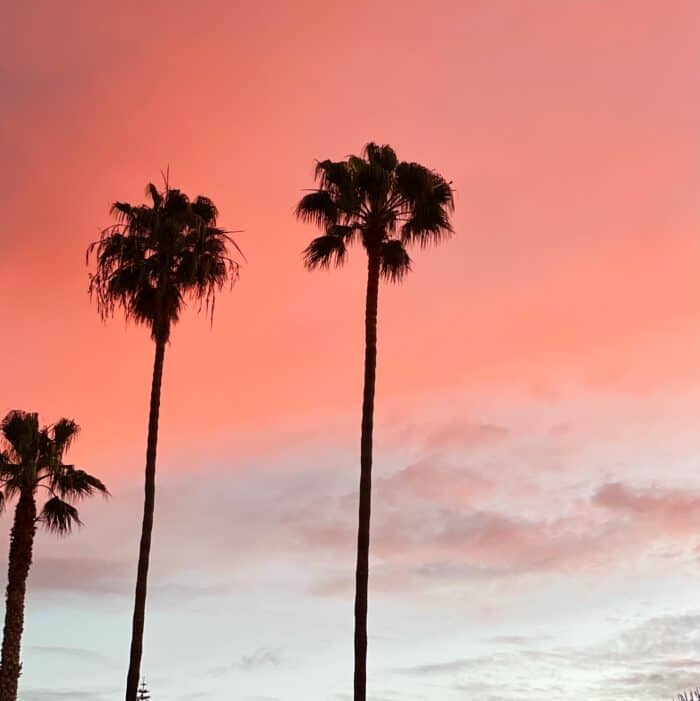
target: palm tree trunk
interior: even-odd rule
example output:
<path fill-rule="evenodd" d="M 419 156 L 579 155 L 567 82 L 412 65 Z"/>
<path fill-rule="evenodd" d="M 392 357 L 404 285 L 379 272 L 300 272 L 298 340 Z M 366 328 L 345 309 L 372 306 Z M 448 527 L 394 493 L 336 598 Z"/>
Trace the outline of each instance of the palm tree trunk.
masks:
<path fill-rule="evenodd" d="M 36 506 L 32 488 L 22 488 L 16 508 L 14 521 L 11 533 L 8 570 L 8 580 L 6 592 L 6 607 L 0 665 L 0 701 L 16 701 L 19 677 L 21 672 L 20 653 L 24 621 L 26 585 L 32 559 L 33 542 L 36 530 Z"/>
<path fill-rule="evenodd" d="M 126 701 L 136 701 L 137 695 L 143 646 L 143 638 L 147 592 L 147 583 L 152 532 L 154 515 L 156 454 L 160 400 L 166 340 L 162 336 L 156 340 L 151 392 L 145 475 L 144 507 L 137 573 L 132 628 L 131 648 L 126 690 Z"/>
<path fill-rule="evenodd" d="M 376 368 L 377 338 L 377 316 L 380 261 L 379 249 L 370 249 L 368 253 L 368 276 L 366 296 L 365 331 L 365 355 L 363 401 L 361 435 L 361 468 L 359 498 L 359 508 L 355 597 L 355 625 L 354 648 L 355 659 L 354 676 L 354 701 L 366 701 L 367 618 L 371 496 L 372 443 Z"/>

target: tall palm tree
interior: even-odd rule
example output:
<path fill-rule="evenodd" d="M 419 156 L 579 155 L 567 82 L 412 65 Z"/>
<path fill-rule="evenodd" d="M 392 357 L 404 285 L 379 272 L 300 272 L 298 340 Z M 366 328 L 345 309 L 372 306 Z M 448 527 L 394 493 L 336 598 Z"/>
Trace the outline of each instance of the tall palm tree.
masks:
<path fill-rule="evenodd" d="M 88 259 L 94 254 L 97 268 L 90 278 L 90 294 L 96 298 L 98 310 L 103 318 L 113 315 L 115 308 L 121 307 L 127 318 L 148 327 L 155 346 L 155 353 L 151 388 L 145 472 L 144 508 L 138 561 L 129 666 L 126 689 L 126 701 L 136 701 L 141 663 L 149 562 L 154 512 L 156 455 L 160 399 L 165 351 L 173 326 L 178 322 L 188 297 L 205 306 L 213 318 L 215 295 L 227 282 L 234 283 L 240 266 L 229 254 L 229 245 L 240 251 L 228 232 L 217 226 L 217 210 L 210 198 L 199 196 L 192 201 L 178 189 L 170 189 L 167 180 L 163 192 L 150 183 L 145 190 L 151 203 L 136 205 L 116 201 L 110 210 L 117 222 L 103 230 L 99 239 L 88 247 Z"/>
<path fill-rule="evenodd" d="M 21 671 L 20 652 L 23 629 L 26 586 L 31 563 L 34 539 L 38 524 L 57 535 L 67 535 L 80 522 L 75 503 L 84 497 L 97 493 L 108 494 L 106 487 L 100 480 L 84 471 L 63 463 L 64 454 L 80 429 L 74 421 L 63 418 L 51 426 L 40 427 L 38 414 L 15 410 L 8 413 L 0 424 L 0 509 L 12 498 L 17 497 L 13 525 L 11 529 L 5 616 L 0 664 L 0 701 L 16 701 L 19 676 Z M 37 503 L 41 494 L 40 489 L 46 489 L 46 499 L 39 510 Z"/>
<path fill-rule="evenodd" d="M 324 234 L 312 240 L 304 252 L 305 265 L 310 269 L 344 265 L 349 244 L 360 241 L 369 259 L 366 294 L 364 386 L 362 411 L 360 477 L 355 604 L 354 671 L 354 701 L 366 701 L 367 609 L 370 530 L 372 447 L 376 367 L 378 290 L 380 278 L 397 283 L 410 271 L 412 263 L 406 248 L 414 243 L 422 247 L 439 242 L 453 232 L 450 219 L 454 206 L 452 186 L 438 173 L 414 162 L 399 162 L 391 146 L 368 143 L 360 157 L 354 155 L 343 161 L 326 160 L 317 163 L 315 172 L 318 188 L 305 195 L 296 208 L 297 217 L 322 229 Z"/>

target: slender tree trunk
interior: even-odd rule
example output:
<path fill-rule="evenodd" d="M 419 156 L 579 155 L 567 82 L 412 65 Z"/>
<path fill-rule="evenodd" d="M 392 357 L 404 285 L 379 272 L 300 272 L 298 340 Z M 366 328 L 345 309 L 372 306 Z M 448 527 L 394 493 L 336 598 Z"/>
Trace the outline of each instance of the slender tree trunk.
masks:
<path fill-rule="evenodd" d="M 143 638 L 147 592 L 147 583 L 152 532 L 154 515 L 156 454 L 161 388 L 166 341 L 161 337 L 156 342 L 151 391 L 145 474 L 144 507 L 136 582 L 129 667 L 127 676 L 126 701 L 136 701 L 137 695 L 143 646 Z"/>
<path fill-rule="evenodd" d="M 0 667 L 0 701 L 16 701 L 19 677 L 21 672 L 20 653 L 24 621 L 26 585 L 32 559 L 33 542 L 36 530 L 36 506 L 32 488 L 22 488 L 16 508 L 14 520 L 11 532 L 8 571 L 8 580 L 6 592 L 6 606 Z"/>
<path fill-rule="evenodd" d="M 377 334 L 377 314 L 380 262 L 379 249 L 370 249 L 368 253 L 368 276 L 366 296 L 365 331 L 365 358 L 361 437 L 361 462 L 355 596 L 355 625 L 354 648 L 355 659 L 354 674 L 354 701 L 366 701 L 367 618 L 371 495 L 372 445 L 374 403 L 376 372 Z"/>

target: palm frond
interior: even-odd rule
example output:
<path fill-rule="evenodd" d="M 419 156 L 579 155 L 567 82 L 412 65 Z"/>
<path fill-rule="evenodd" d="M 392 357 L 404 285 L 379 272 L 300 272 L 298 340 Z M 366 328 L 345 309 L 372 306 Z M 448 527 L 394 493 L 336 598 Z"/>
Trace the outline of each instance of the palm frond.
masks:
<path fill-rule="evenodd" d="M 151 182 L 146 187 L 146 194 L 150 196 L 154 209 L 158 209 L 162 203 L 163 199 L 162 195 L 158 190 L 155 184 Z"/>
<path fill-rule="evenodd" d="M 61 498 L 68 498 L 72 500 L 79 499 L 99 493 L 109 497 L 109 493 L 105 485 L 97 478 L 83 470 L 74 468 L 73 466 L 63 465 L 51 474 L 50 481 L 50 486 Z"/>
<path fill-rule="evenodd" d="M 413 203 L 420 199 L 424 198 L 428 195 L 433 184 L 432 172 L 426 167 L 414 162 L 401 162 L 396 169 L 396 190 L 406 202 Z"/>
<path fill-rule="evenodd" d="M 433 172 L 433 181 L 432 198 L 433 202 L 442 206 L 449 212 L 454 212 L 454 191 L 451 183 L 447 181 L 437 173 Z"/>
<path fill-rule="evenodd" d="M 74 527 L 82 525 L 77 509 L 72 505 L 56 496 L 46 501 L 40 514 L 38 520 L 48 531 L 61 536 L 70 534 Z"/>
<path fill-rule="evenodd" d="M 355 225 L 336 224 L 328 228 L 327 235 L 337 237 L 347 243 L 352 243 L 357 235 L 359 226 Z"/>
<path fill-rule="evenodd" d="M 134 216 L 134 209 L 131 204 L 118 201 L 113 203 L 110 209 L 110 213 L 120 222 L 127 222 Z"/>
<path fill-rule="evenodd" d="M 295 210 L 298 218 L 321 228 L 325 234 L 313 240 L 303 253 L 306 268 L 340 266 L 345 259 L 348 245 L 359 239 L 369 253 L 379 247 L 382 253 L 382 277 L 397 282 L 411 269 L 411 261 L 405 247 L 416 243 L 422 247 L 438 242 L 453 233 L 451 215 L 454 209 L 454 197 L 451 184 L 438 173 L 414 162 L 399 162 L 396 153 L 391 146 L 370 142 L 365 146 L 361 156 L 351 155 L 344 161 L 317 161 L 315 176 L 320 188 L 305 195 Z"/>
<path fill-rule="evenodd" d="M 88 246 L 87 259 L 95 258 L 95 271 L 90 275 L 89 293 L 95 298 L 100 315 L 104 318 L 112 316 L 118 307 L 123 310 L 127 318 L 148 326 L 153 338 L 169 339 L 170 328 L 178 321 L 187 297 L 206 303 L 213 315 L 215 294 L 228 281 L 232 283 L 238 278 L 239 264 L 227 253 L 229 244 L 240 253 L 240 249 L 225 231 L 214 226 L 219 213 L 211 199 L 201 195 L 191 201 L 181 190 L 169 188 L 166 180 L 166 188 L 161 193 L 151 182 L 145 190 L 152 201 L 152 206 L 116 202 L 111 209 L 118 223 L 103 230 L 99 240 Z"/>
<path fill-rule="evenodd" d="M 377 212 L 381 211 L 389 196 L 393 180 L 393 173 L 382 166 L 381 162 L 370 161 L 355 157 L 351 157 L 353 176 L 354 181 L 362 202 L 367 203 L 372 211 Z"/>
<path fill-rule="evenodd" d="M 305 265 L 308 269 L 338 267 L 342 266 L 345 261 L 347 250 L 344 242 L 342 238 L 334 235 L 324 235 L 312 240 L 303 253 L 304 261 Z"/>
<path fill-rule="evenodd" d="M 26 481 L 27 475 L 33 472 L 30 460 L 23 460 L 11 447 L 6 450 L 0 450 L 0 486 L 3 502 L 0 513 L 4 507 L 5 502 L 15 496 Z"/>
<path fill-rule="evenodd" d="M 2 436 L 9 448 L 0 450 L 0 511 L 6 502 L 23 490 L 30 489 L 34 492 L 40 485 L 47 488 L 53 497 L 46 502 L 45 510 L 38 519 L 49 529 L 61 533 L 68 533 L 72 525 L 79 524 L 77 510 L 63 500 L 74 501 L 98 493 L 108 496 L 107 488 L 99 479 L 85 471 L 63 463 L 63 457 L 80 429 L 74 420 L 61 418 L 52 425 L 40 427 L 38 414 L 15 410 L 8 413 L 0 424 Z"/>
<path fill-rule="evenodd" d="M 396 169 L 396 190 L 407 202 L 414 203 L 421 200 L 430 200 L 444 207 L 451 212 L 454 208 L 453 191 L 451 185 L 440 174 L 414 162 L 401 162 Z"/>
<path fill-rule="evenodd" d="M 36 456 L 39 446 L 40 436 L 38 414 L 19 410 L 12 410 L 5 416 L 0 425 L 0 431 L 12 451 L 20 462 L 29 462 Z"/>
<path fill-rule="evenodd" d="M 186 213 L 190 204 L 190 201 L 187 195 L 178 188 L 169 188 L 164 193 L 164 202 L 163 206 L 169 215 L 182 215 Z"/>
<path fill-rule="evenodd" d="M 62 418 L 54 424 L 52 429 L 53 439 L 58 455 L 62 456 L 64 452 L 68 449 L 80 430 L 79 426 L 73 419 Z"/>
<path fill-rule="evenodd" d="M 315 177 L 319 184 L 321 190 L 327 190 L 337 192 L 343 192 L 352 187 L 352 176 L 345 161 L 333 161 L 327 160 L 317 162 L 315 170 Z"/>
<path fill-rule="evenodd" d="M 395 170 L 398 164 L 398 160 L 395 152 L 391 146 L 387 145 L 378 145 L 370 141 L 364 148 L 363 152 L 368 161 L 376 164 L 385 170 L 390 172 Z"/>
<path fill-rule="evenodd" d="M 402 163 L 397 168 L 397 189 L 403 199 L 408 216 L 401 230 L 401 238 L 405 244 L 417 243 L 422 247 L 439 242 L 453 233 L 450 216 L 454 209 L 454 197 L 451 185 L 440 175 L 416 163 Z"/>
<path fill-rule="evenodd" d="M 203 225 L 191 231 L 183 238 L 183 246 L 177 266 L 173 273 L 173 279 L 177 281 L 176 287 L 186 288 L 194 299 L 209 312 L 212 323 L 215 309 L 216 294 L 228 284 L 232 287 L 240 275 L 240 264 L 227 254 L 229 244 L 244 257 L 236 242 L 222 229 L 207 225 Z M 207 215 L 215 218 L 215 213 Z M 210 206 L 204 203 L 204 207 Z M 202 200 L 207 198 L 197 198 Z"/>
<path fill-rule="evenodd" d="M 0 489 L 4 490 L 4 497 L 7 499 L 12 499 L 24 483 L 27 470 L 26 465 L 13 463 L 9 451 L 4 450 L 0 452 Z"/>
<path fill-rule="evenodd" d="M 192 203 L 192 210 L 195 215 L 200 218 L 205 226 L 215 226 L 218 215 L 218 211 L 214 203 L 210 198 L 199 195 Z"/>
<path fill-rule="evenodd" d="M 19 471 L 3 480 L 5 481 L 3 489 L 6 501 L 9 501 L 19 494 L 25 482 L 23 472 Z"/>
<path fill-rule="evenodd" d="M 317 190 L 306 194 L 301 199 L 296 208 L 295 213 L 298 219 L 304 222 L 314 224 L 319 227 L 324 229 L 335 224 L 338 218 L 338 207 L 331 194 L 326 190 Z"/>
<path fill-rule="evenodd" d="M 396 239 L 392 239 L 383 242 L 381 246 L 381 263 L 380 272 L 383 278 L 395 283 L 400 282 L 407 273 L 410 272 L 412 263 L 411 258 L 400 240 Z"/>
<path fill-rule="evenodd" d="M 444 208 L 430 203 L 425 203 L 415 208 L 411 217 L 401 226 L 401 239 L 406 245 L 417 243 L 422 249 L 432 244 L 436 244 L 449 237 L 454 233 L 449 215 Z"/>

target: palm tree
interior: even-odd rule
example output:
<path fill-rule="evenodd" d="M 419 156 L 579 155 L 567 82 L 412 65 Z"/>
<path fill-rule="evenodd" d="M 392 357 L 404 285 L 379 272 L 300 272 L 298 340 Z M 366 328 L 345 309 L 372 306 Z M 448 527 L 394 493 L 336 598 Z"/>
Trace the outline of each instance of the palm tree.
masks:
<path fill-rule="evenodd" d="M 209 198 L 200 196 L 193 200 L 177 189 L 170 189 L 166 178 L 164 192 L 151 183 L 145 188 L 150 204 L 134 205 L 124 202 L 115 202 L 110 210 L 117 222 L 102 231 L 100 238 L 89 246 L 86 257 L 95 256 L 97 269 L 90 277 L 89 291 L 96 299 L 98 309 L 103 319 L 112 315 L 117 307 L 121 307 L 127 318 L 148 327 L 155 346 L 155 354 L 151 387 L 145 473 L 145 497 L 135 593 L 129 668 L 127 678 L 126 701 L 136 701 L 142 652 L 148 572 L 154 512 L 156 455 L 160 399 L 165 351 L 173 326 L 178 322 L 188 297 L 207 307 L 213 321 L 215 295 L 227 282 L 234 283 L 240 266 L 228 254 L 228 244 L 240 251 L 228 232 L 216 226 L 218 211 Z"/>
<path fill-rule="evenodd" d="M 364 383 L 362 411 L 360 477 L 355 604 L 354 671 L 354 701 L 366 701 L 367 616 L 373 422 L 376 368 L 378 290 L 380 278 L 397 283 L 410 271 L 412 263 L 406 248 L 414 243 L 422 247 L 439 242 L 453 232 L 450 219 L 454 206 L 452 186 L 441 175 L 417 163 L 399 161 L 391 146 L 368 143 L 361 157 L 351 156 L 343 161 L 325 160 L 317 163 L 315 172 L 318 188 L 305 195 L 296 208 L 297 217 L 322 229 L 324 234 L 312 240 L 304 252 L 305 265 L 310 269 L 342 266 L 346 259 L 348 246 L 358 240 L 367 252 L 368 270 L 366 294 Z"/>
<path fill-rule="evenodd" d="M 20 652 L 23 629 L 26 585 L 31 564 L 34 539 L 38 524 L 58 535 L 68 535 L 74 526 L 80 525 L 79 514 L 74 504 L 82 498 L 96 493 L 109 494 L 100 480 L 84 471 L 63 463 L 64 455 L 80 428 L 74 421 L 63 418 L 51 426 L 40 427 L 38 414 L 15 410 L 8 413 L 0 424 L 0 509 L 12 498 L 17 497 L 13 526 L 11 530 L 5 615 L 0 666 L 0 701 L 16 701 L 19 676 L 21 671 Z M 46 490 L 47 496 L 40 511 L 37 504 L 40 488 Z"/>

